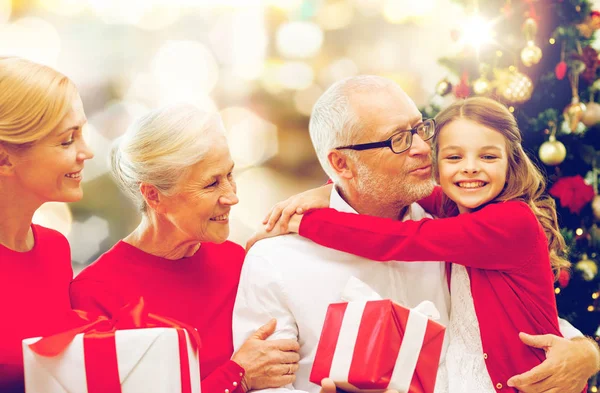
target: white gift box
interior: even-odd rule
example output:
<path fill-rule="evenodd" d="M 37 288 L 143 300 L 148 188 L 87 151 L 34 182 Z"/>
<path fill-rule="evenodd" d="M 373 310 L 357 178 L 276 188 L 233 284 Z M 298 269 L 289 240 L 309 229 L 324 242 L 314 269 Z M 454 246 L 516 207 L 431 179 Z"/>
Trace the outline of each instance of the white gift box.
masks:
<path fill-rule="evenodd" d="M 121 389 L 121 393 L 177 393 L 181 392 L 200 393 L 201 389 L 198 352 L 191 344 L 189 336 L 185 333 L 189 371 L 189 385 L 180 360 L 180 350 L 178 330 L 174 328 L 150 328 L 146 329 L 118 330 L 113 333 L 116 347 L 116 359 L 92 358 L 93 362 L 86 363 L 84 344 L 84 334 L 78 334 L 65 350 L 55 357 L 45 357 L 34 352 L 29 346 L 41 338 L 32 338 L 23 340 L 23 351 L 26 393 L 91 393 L 98 392 L 98 387 L 88 386 L 86 367 L 114 367 L 116 362 Z M 191 391 L 185 388 L 191 385 Z"/>

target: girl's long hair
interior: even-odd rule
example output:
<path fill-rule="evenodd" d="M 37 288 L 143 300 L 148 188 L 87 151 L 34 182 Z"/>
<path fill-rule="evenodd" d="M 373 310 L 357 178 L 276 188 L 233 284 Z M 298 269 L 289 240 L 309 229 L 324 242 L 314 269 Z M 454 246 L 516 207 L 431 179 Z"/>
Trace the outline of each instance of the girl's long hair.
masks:
<path fill-rule="evenodd" d="M 457 119 L 466 119 L 499 132 L 505 137 L 508 162 L 505 187 L 502 191 L 492 202 L 519 200 L 529 205 L 543 228 L 548 240 L 551 265 L 557 278 L 560 270 L 570 268 L 570 262 L 566 259 L 567 249 L 565 241 L 559 230 L 555 203 L 553 199 L 545 194 L 546 181 L 540 171 L 523 150 L 521 133 L 514 117 L 503 104 L 491 99 L 483 97 L 474 97 L 457 101 L 439 113 L 435 118 L 438 131 L 433 142 L 434 175 L 439 182 L 439 173 L 437 167 L 437 136 L 442 129 L 451 122 Z M 442 212 L 447 212 L 454 207 L 453 202 L 444 195 Z"/>

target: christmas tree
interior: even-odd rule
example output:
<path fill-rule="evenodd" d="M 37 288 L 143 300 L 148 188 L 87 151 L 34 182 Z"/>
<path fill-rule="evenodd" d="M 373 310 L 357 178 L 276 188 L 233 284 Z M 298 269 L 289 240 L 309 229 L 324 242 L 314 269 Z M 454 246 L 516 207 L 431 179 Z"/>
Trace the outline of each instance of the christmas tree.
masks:
<path fill-rule="evenodd" d="M 600 259 L 600 199 L 598 195 L 598 181 L 600 162 L 600 105 L 594 101 L 600 88 L 598 71 L 600 40 L 595 33 L 600 26 L 600 12 L 593 10 L 591 2 L 586 0 L 491 0 L 478 3 L 471 1 L 461 1 L 473 19 L 461 29 L 450 32 L 460 50 L 454 57 L 440 59 L 441 64 L 448 68 L 448 77 L 437 84 L 436 95 L 423 111 L 428 116 L 434 116 L 447 101 L 477 95 L 489 96 L 504 102 L 515 115 L 523 135 L 523 145 L 530 156 L 547 175 L 549 193 L 555 198 L 562 232 L 568 244 L 572 270 L 561 272 L 555 291 L 560 316 L 571 322 L 585 334 L 600 340 L 600 305 L 599 301 L 600 281 L 598 266 Z M 597 391 L 595 385 L 591 384 L 591 391 Z"/>

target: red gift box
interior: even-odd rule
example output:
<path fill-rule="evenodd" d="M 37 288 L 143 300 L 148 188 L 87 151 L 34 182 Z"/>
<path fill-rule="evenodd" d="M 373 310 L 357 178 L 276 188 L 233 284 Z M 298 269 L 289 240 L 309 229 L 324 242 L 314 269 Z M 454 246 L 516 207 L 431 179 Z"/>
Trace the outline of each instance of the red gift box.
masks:
<path fill-rule="evenodd" d="M 339 388 L 351 391 L 396 389 L 401 393 L 433 393 L 444 339 L 445 327 L 418 311 L 405 308 L 388 300 L 378 300 L 330 304 L 328 309 L 310 377 L 311 382 L 319 384 L 323 378 L 332 378 Z"/>

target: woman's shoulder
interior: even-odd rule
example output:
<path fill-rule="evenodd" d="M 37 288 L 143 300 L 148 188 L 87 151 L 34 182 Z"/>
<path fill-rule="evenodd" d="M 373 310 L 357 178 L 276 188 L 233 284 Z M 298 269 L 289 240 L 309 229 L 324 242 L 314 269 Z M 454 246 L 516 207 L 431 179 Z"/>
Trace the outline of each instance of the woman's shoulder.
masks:
<path fill-rule="evenodd" d="M 122 242 L 118 242 L 110 249 L 100 256 L 94 261 L 83 269 L 77 276 L 74 281 L 90 280 L 103 281 L 106 277 L 114 272 L 113 265 L 123 261 L 123 257 L 126 251 L 122 246 Z"/>
<path fill-rule="evenodd" d="M 204 248 L 205 253 L 209 255 L 217 255 L 222 258 L 225 257 L 236 260 L 242 262 L 245 256 L 245 249 L 238 244 L 228 240 L 222 243 L 213 243 L 207 242 L 202 244 L 201 248 Z"/>
<path fill-rule="evenodd" d="M 234 277 L 238 280 L 243 266 L 245 255 L 245 250 L 239 245 L 230 241 L 226 241 L 222 243 L 203 243 L 201 247 L 201 252 L 196 254 L 203 260 L 203 264 L 208 263 L 206 266 L 211 266 L 218 269 L 223 276 Z"/>
<path fill-rule="evenodd" d="M 60 247 L 65 247 L 69 248 L 69 244 L 67 238 L 63 234 L 56 230 L 36 224 L 32 224 L 32 228 L 36 242 L 44 246 L 52 246 L 53 248 Z"/>

